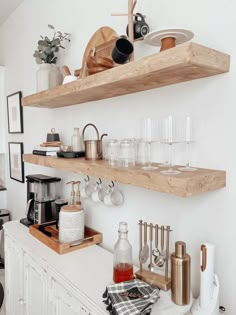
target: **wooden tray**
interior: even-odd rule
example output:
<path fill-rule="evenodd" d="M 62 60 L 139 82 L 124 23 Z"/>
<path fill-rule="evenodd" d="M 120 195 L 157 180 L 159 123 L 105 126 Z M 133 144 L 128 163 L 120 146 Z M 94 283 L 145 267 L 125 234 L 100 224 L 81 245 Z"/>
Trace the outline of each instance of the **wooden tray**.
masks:
<path fill-rule="evenodd" d="M 59 232 L 56 227 L 56 225 L 53 225 L 45 227 L 45 231 L 49 232 L 53 235 L 50 237 L 44 234 L 43 232 L 39 231 L 39 225 L 35 224 L 36 225 L 31 225 L 29 228 L 31 234 L 43 243 L 59 254 L 63 254 L 77 250 L 91 245 L 98 244 L 102 242 L 102 234 L 90 228 L 85 226 L 85 234 L 84 238 L 91 237 L 93 237 L 91 239 L 87 240 L 85 240 L 81 243 L 77 245 L 71 246 L 71 243 L 60 243 L 58 240 L 58 236 Z"/>

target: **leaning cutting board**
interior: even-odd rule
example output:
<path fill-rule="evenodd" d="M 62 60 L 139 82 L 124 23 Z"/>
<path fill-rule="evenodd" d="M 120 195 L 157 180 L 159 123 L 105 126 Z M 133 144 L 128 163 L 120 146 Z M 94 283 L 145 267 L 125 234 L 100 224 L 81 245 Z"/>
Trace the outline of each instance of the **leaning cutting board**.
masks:
<path fill-rule="evenodd" d="M 114 46 L 115 41 L 117 40 L 119 36 L 117 34 L 113 29 L 107 26 L 104 26 L 97 30 L 92 36 L 88 43 L 84 52 L 82 63 L 82 69 L 80 75 L 81 78 L 83 78 L 87 75 L 86 70 L 86 64 L 88 56 L 91 55 L 91 50 L 92 52 L 95 47 L 95 52 L 96 56 L 100 57 L 106 57 L 111 59 L 111 53 Z"/>

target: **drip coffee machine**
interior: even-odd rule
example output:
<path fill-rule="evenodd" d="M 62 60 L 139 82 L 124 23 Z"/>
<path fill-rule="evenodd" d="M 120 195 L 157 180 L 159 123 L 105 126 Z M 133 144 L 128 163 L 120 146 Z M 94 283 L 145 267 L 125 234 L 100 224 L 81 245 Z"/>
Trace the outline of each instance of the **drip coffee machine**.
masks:
<path fill-rule="evenodd" d="M 60 198 L 61 190 L 61 179 L 57 177 L 53 177 L 40 174 L 30 175 L 26 176 L 27 188 L 27 198 L 26 217 L 20 220 L 21 223 L 27 226 L 34 224 L 40 224 L 52 221 L 56 219 L 55 200 Z"/>

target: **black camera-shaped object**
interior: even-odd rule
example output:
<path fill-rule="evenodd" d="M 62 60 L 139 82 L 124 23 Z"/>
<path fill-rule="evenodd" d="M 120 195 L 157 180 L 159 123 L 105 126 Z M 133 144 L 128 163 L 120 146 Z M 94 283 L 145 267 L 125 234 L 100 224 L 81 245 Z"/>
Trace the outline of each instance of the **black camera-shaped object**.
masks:
<path fill-rule="evenodd" d="M 149 27 L 145 20 L 144 16 L 140 13 L 136 13 L 134 20 L 134 25 L 133 23 L 134 31 L 134 39 L 137 39 L 143 37 L 149 33 Z M 127 35 L 129 35 L 129 29 L 128 24 L 126 30 Z"/>

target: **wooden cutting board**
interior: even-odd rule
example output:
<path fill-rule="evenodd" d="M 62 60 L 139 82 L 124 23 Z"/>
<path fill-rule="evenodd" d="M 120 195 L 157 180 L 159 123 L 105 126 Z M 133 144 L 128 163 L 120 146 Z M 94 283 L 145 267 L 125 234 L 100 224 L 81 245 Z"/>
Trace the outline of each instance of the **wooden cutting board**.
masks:
<path fill-rule="evenodd" d="M 83 79 L 87 74 L 86 67 L 86 62 L 88 57 L 91 53 L 91 49 L 92 51 L 95 47 L 95 55 L 97 56 L 106 57 L 111 59 L 111 53 L 114 46 L 115 41 L 117 40 L 119 36 L 117 34 L 113 29 L 107 26 L 104 26 L 97 30 L 93 35 L 89 41 L 84 52 L 82 63 L 82 71 L 80 75 Z"/>

